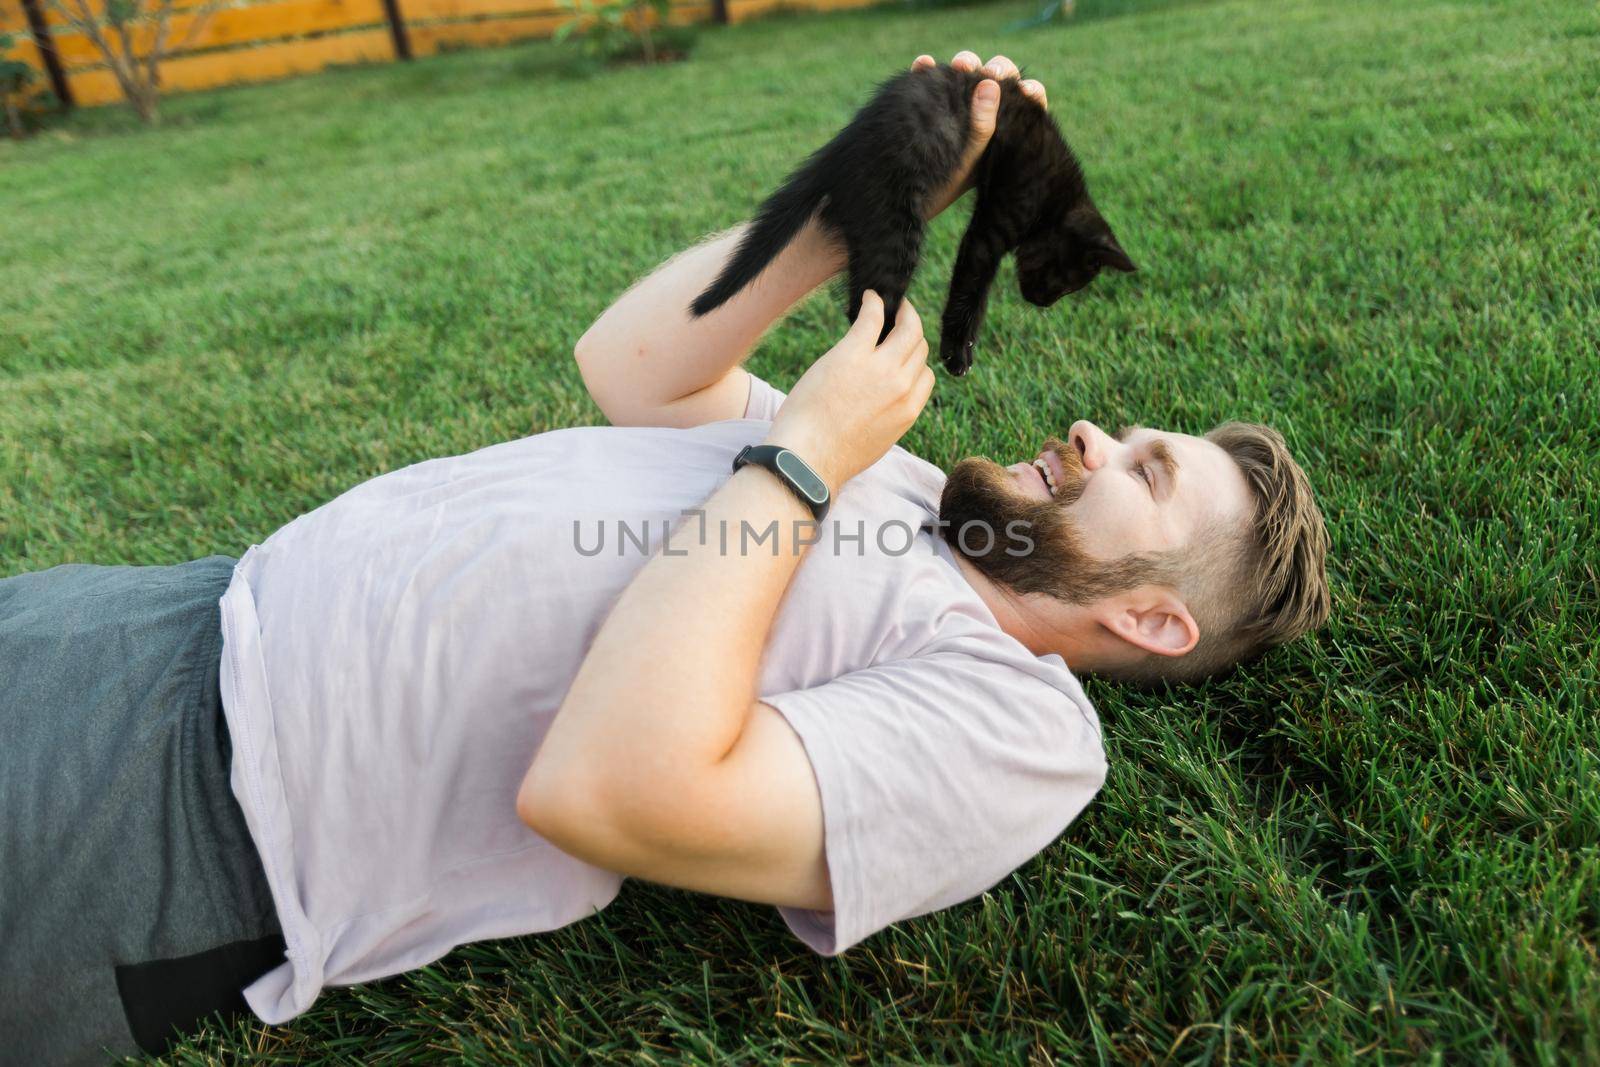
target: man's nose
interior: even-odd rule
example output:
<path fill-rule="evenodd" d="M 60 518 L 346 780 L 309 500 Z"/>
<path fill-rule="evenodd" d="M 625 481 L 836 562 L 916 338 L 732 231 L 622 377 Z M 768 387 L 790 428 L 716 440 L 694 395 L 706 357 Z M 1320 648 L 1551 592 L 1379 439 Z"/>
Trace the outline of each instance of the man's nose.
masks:
<path fill-rule="evenodd" d="M 1080 453 L 1085 470 L 1094 471 L 1104 465 L 1115 443 L 1113 439 L 1094 424 L 1086 420 L 1079 420 L 1069 428 L 1068 442 Z"/>

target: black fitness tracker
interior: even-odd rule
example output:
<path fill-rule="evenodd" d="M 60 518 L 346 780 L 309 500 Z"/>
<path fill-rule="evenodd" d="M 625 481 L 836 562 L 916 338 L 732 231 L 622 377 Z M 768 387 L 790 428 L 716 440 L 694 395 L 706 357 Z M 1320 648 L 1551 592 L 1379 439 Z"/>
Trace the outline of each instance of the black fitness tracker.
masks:
<path fill-rule="evenodd" d="M 733 468 L 735 472 L 748 463 L 753 463 L 769 470 L 788 486 L 810 510 L 815 520 L 821 522 L 831 506 L 831 497 L 827 486 L 820 476 L 796 454 L 783 447 L 771 445 L 747 445 L 734 457 Z"/>

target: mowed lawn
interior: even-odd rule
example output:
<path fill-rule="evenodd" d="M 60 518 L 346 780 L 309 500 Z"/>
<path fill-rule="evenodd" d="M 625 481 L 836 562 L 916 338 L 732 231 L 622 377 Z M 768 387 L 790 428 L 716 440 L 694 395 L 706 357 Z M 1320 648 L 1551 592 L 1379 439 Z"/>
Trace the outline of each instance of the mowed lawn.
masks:
<path fill-rule="evenodd" d="M 836 961 L 809 956 L 768 909 L 631 884 L 604 914 L 551 935 L 472 945 L 417 973 L 326 995 L 291 1027 L 208 1030 L 180 1058 L 455 1060 L 1090 1062 L 1600 1061 L 1600 479 L 1600 207 L 1600 12 L 1591 2 L 1080 2 L 1075 22 L 1004 33 L 1032 2 L 784 18 L 707 34 L 690 64 L 582 76 L 544 43 L 172 99 L 163 128 L 138 129 L 118 110 L 84 113 L 28 144 L 0 146 L 0 574 L 75 561 L 161 563 L 244 548 L 359 481 L 414 461 L 599 418 L 569 357 L 574 340 L 613 295 L 672 251 L 744 216 L 804 152 L 827 139 L 878 80 L 922 52 L 1006 51 L 1043 79 L 1104 211 L 1141 267 L 1042 313 L 1021 302 L 1007 266 L 974 373 L 941 382 L 906 446 L 943 465 L 976 451 L 1012 463 L 1078 417 L 1200 431 L 1227 417 L 1267 420 L 1287 433 L 1321 493 L 1333 537 L 1334 618 L 1323 633 L 1205 688 L 1142 696 L 1093 682 L 1112 762 L 1104 793 L 1056 844 L 978 901 L 879 935 Z M 838 302 L 824 295 L 768 337 L 751 366 L 784 387 L 844 329 Z M 966 205 L 937 223 L 912 299 L 936 315 Z"/>

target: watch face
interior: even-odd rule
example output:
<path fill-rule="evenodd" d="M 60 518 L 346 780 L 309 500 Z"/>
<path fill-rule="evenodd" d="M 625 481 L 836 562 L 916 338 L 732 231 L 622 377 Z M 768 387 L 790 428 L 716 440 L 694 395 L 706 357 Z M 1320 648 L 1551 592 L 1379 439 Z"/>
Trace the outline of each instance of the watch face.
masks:
<path fill-rule="evenodd" d="M 819 477 L 794 453 L 783 450 L 776 458 L 776 463 L 784 474 L 793 482 L 810 501 L 819 504 L 827 499 L 827 489 Z"/>

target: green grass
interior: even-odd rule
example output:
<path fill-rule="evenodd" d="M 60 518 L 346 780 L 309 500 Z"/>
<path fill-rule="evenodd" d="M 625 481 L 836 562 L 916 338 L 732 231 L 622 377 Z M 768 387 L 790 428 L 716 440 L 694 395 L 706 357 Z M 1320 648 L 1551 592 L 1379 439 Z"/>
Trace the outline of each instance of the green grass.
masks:
<path fill-rule="evenodd" d="M 808 956 L 767 909 L 633 885 L 601 916 L 548 936 L 473 945 L 407 977 L 330 993 L 290 1028 L 208 1030 L 182 1057 L 708 1060 L 1163 1061 L 1600 1061 L 1600 550 L 1596 433 L 1600 430 L 1600 10 L 1586 2 L 1081 2 L 1075 23 L 1002 36 L 1034 3 L 777 19 L 708 35 L 689 64 L 568 78 L 548 46 L 480 52 L 171 100 L 162 129 L 136 129 L 119 110 L 86 113 L 32 142 L 0 151 L 0 574 L 77 561 L 158 563 L 243 548 L 358 481 L 416 460 L 598 418 L 569 359 L 571 344 L 612 295 L 673 250 L 744 215 L 802 153 L 836 130 L 873 81 L 921 51 L 1006 50 L 1044 79 L 1103 208 L 1143 269 L 1042 314 L 1020 302 L 1007 268 L 979 364 L 966 381 L 943 380 L 907 446 L 941 464 L 975 451 L 1007 458 L 1080 416 L 1197 431 L 1227 417 L 1262 419 L 1283 428 L 1321 490 L 1334 542 L 1335 615 L 1325 632 L 1195 691 L 1140 696 L 1095 683 L 1113 768 L 1102 796 L 1060 841 L 978 902 L 896 928 L 833 962 Z M 785 387 L 843 328 L 835 301 L 816 299 L 766 342 L 752 366 Z M 936 309 L 962 222 L 960 209 L 938 224 L 913 299 Z"/>

